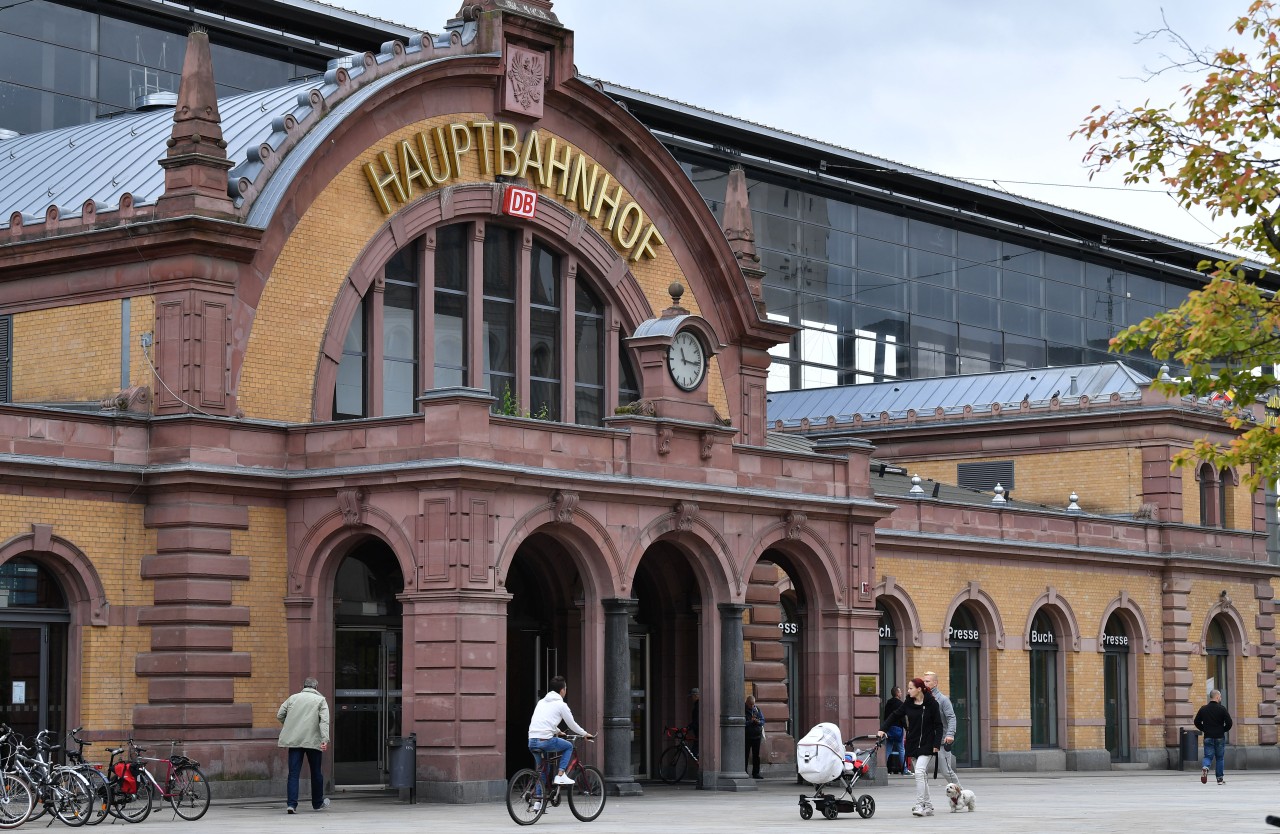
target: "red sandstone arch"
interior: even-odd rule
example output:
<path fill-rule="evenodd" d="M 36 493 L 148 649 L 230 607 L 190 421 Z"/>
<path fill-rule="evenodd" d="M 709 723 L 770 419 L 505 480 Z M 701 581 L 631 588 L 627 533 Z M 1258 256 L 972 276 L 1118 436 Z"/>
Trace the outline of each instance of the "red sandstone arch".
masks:
<path fill-rule="evenodd" d="M 718 530 L 698 515 L 696 508 L 686 513 L 681 511 L 678 506 L 670 512 L 656 517 L 641 531 L 631 551 L 626 555 L 622 575 L 622 591 L 628 594 L 640 561 L 651 545 L 660 540 L 673 543 L 687 556 L 695 574 L 702 584 L 704 605 L 712 605 L 741 598 L 745 589 L 744 574 L 736 566 L 731 549 Z"/>
<path fill-rule="evenodd" d="M 1003 650 L 1005 646 L 1005 633 L 998 607 L 993 598 L 979 587 L 978 581 L 970 581 L 963 590 L 956 595 L 946 609 L 941 625 L 942 647 L 950 648 L 950 639 L 946 631 L 958 607 L 967 602 L 973 603 L 970 607 L 984 632 L 991 636 L 995 648 Z M 987 641 L 983 640 L 984 647 Z"/>
<path fill-rule="evenodd" d="M 779 551 L 790 557 L 790 563 L 799 573 L 806 593 L 812 595 L 813 604 L 828 607 L 850 604 L 842 590 L 848 584 L 838 567 L 841 560 L 837 559 L 825 541 L 803 522 L 796 526 L 784 519 L 760 531 L 744 556 L 737 592 L 739 596 L 746 593 L 746 581 L 755 565 L 769 549 Z"/>
<path fill-rule="evenodd" d="M 622 580 L 622 557 L 604 525 L 590 513 L 576 506 L 571 511 L 558 513 L 558 504 L 554 499 L 531 508 L 520 517 L 498 547 L 494 567 L 497 587 L 504 587 L 515 555 L 522 543 L 536 533 L 541 533 L 561 542 L 571 554 L 584 581 L 584 592 L 597 600 L 625 595 Z"/>
<path fill-rule="evenodd" d="M 1048 586 L 1044 594 L 1035 600 L 1030 607 L 1022 634 L 1024 648 L 1029 646 L 1032 623 L 1037 613 L 1043 609 L 1063 634 L 1070 636 L 1070 645 L 1063 647 L 1076 651 L 1080 651 L 1080 633 L 1077 621 L 1071 607 L 1065 598 L 1061 597 L 1053 586 Z"/>
<path fill-rule="evenodd" d="M 918 648 L 922 646 L 922 632 L 917 608 L 907 591 L 896 583 L 896 578 L 887 575 L 873 590 L 876 601 L 884 603 L 885 607 L 907 624 L 912 647 Z"/>
<path fill-rule="evenodd" d="M 1193 653 L 1203 655 L 1207 641 L 1207 634 L 1210 624 L 1216 619 L 1220 619 L 1227 639 L 1233 648 L 1238 648 L 1242 657 L 1257 655 L 1259 646 L 1248 641 L 1248 632 L 1243 618 L 1228 597 L 1222 597 L 1207 610 L 1204 618 L 1198 642 Z"/>
<path fill-rule="evenodd" d="M 1097 642 L 1097 652 L 1105 652 L 1103 637 L 1107 623 L 1113 614 L 1118 614 L 1125 623 L 1132 635 L 1140 637 L 1142 654 L 1150 654 L 1160 649 L 1159 641 L 1152 639 L 1143 614 L 1137 603 L 1128 596 L 1127 592 L 1123 592 L 1105 608 L 1099 622 Z"/>
<path fill-rule="evenodd" d="M 341 510 L 335 509 L 318 519 L 307 531 L 299 542 L 289 561 L 289 583 L 287 594 L 291 597 L 308 597 L 319 599 L 331 592 L 331 584 L 338 564 L 353 540 L 362 536 L 378 538 L 390 548 L 400 565 L 406 592 L 417 587 L 417 573 L 412 538 L 386 513 L 375 505 L 359 504 L 360 520 L 354 524 L 349 523 Z"/>

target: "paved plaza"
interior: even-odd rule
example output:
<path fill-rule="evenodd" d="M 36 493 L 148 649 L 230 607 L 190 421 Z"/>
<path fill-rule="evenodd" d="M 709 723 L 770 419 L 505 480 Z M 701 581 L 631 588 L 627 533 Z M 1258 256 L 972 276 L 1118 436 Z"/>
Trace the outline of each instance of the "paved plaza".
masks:
<path fill-rule="evenodd" d="M 889 785 L 871 789 L 878 808 L 871 820 L 843 814 L 831 822 L 818 815 L 807 823 L 799 818 L 797 801 L 801 788 L 785 780 L 765 780 L 758 792 L 736 794 L 699 791 L 661 785 L 646 785 L 644 797 L 610 798 L 599 820 L 589 824 L 576 821 L 565 805 L 551 810 L 530 830 L 671 834 L 675 825 L 688 832 L 803 831 L 895 831 L 909 829 L 964 832 L 1078 832 L 1087 820 L 1089 834 L 1209 831 L 1236 834 L 1243 832 L 1280 832 L 1263 821 L 1268 814 L 1280 814 L 1280 773 L 1272 771 L 1228 773 L 1226 786 L 1200 785 L 1198 772 L 1142 771 L 1138 772 L 1023 774 L 971 773 L 964 782 L 978 794 L 977 812 L 948 813 L 940 781 L 930 782 L 938 812 L 934 818 L 912 818 L 910 811 L 915 791 L 910 777 L 894 777 Z M 327 812 L 313 812 L 305 804 L 296 816 L 285 815 L 283 801 L 245 800 L 215 801 L 205 819 L 187 824 L 161 806 L 141 825 L 142 830 L 173 831 L 188 827 L 218 830 L 219 834 L 246 832 L 362 832 L 420 834 L 425 830 L 472 834 L 518 830 L 501 802 L 478 805 L 402 804 L 386 798 L 338 794 Z"/>

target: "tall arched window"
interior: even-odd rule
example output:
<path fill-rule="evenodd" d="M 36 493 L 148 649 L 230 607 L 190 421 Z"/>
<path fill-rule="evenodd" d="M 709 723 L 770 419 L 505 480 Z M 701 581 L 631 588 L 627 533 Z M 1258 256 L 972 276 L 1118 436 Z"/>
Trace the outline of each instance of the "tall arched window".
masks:
<path fill-rule="evenodd" d="M 1058 639 L 1053 623 L 1042 608 L 1033 618 L 1029 638 L 1031 721 L 1031 747 L 1056 747 L 1058 743 Z"/>
<path fill-rule="evenodd" d="M 1203 526 L 1224 528 L 1229 527 L 1229 498 L 1233 480 L 1229 470 L 1224 469 L 1219 472 L 1206 462 L 1198 471 L 1198 477 L 1200 484 L 1200 502 L 1201 522 Z"/>
<path fill-rule="evenodd" d="M 0 722 L 6 724 L 29 738 L 42 729 L 52 729 L 56 737 L 65 727 L 67 699 L 67 669 L 69 608 L 67 598 L 54 575 L 37 561 L 19 556 L 0 565 L 0 657 L 6 658 L 0 666 Z"/>
<path fill-rule="evenodd" d="M 1222 704 L 1230 709 L 1232 692 L 1230 668 L 1230 645 L 1225 631 L 1219 619 L 1215 618 L 1208 627 L 1205 644 L 1206 668 L 1205 695 L 1214 688 L 1222 692 Z"/>
<path fill-rule="evenodd" d="M 333 419 L 412 414 L 420 391 L 453 386 L 481 387 L 495 396 L 495 412 L 598 426 L 615 405 L 640 398 L 636 377 L 619 333 L 610 336 L 612 316 L 609 304 L 581 271 L 574 255 L 522 228 L 478 221 L 440 226 L 393 254 L 356 308 L 347 329 L 334 392 Z"/>

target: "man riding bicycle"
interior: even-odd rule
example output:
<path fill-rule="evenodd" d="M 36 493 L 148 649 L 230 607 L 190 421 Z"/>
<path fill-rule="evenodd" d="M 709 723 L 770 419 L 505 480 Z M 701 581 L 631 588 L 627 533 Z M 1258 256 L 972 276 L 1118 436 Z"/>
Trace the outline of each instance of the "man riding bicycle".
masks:
<path fill-rule="evenodd" d="M 550 690 L 535 708 L 528 731 L 529 748 L 535 759 L 535 768 L 539 762 L 539 753 L 560 753 L 558 769 L 554 782 L 561 785 L 572 785 L 574 781 L 564 773 L 571 760 L 573 743 L 557 736 L 562 721 L 574 732 L 588 739 L 594 739 L 593 735 L 580 727 L 574 719 L 571 711 L 564 699 L 567 689 L 566 679 L 562 676 L 554 676 L 550 682 Z"/>

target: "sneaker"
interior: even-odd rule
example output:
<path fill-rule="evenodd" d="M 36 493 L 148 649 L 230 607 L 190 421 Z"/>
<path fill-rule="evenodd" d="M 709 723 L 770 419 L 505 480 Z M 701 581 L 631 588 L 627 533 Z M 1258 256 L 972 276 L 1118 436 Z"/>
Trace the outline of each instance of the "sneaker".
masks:
<path fill-rule="evenodd" d="M 917 817 L 924 816 L 924 809 L 919 805 L 914 805 L 911 810 L 912 815 Z"/>
<path fill-rule="evenodd" d="M 313 810 L 321 811 L 326 810 L 330 805 L 330 797 L 325 797 L 321 806 Z"/>
<path fill-rule="evenodd" d="M 923 816 L 934 816 L 934 809 L 932 805 L 927 805 L 923 807 Z"/>
<path fill-rule="evenodd" d="M 1222 778 L 1218 778 L 1217 781 L 1217 785 L 1221 785 L 1225 784 L 1225 780 Z"/>
<path fill-rule="evenodd" d="M 554 783 L 558 785 L 569 786 L 574 785 L 574 780 L 566 774 L 560 772 L 554 779 Z"/>
<path fill-rule="evenodd" d="M 1208 768 L 1203 766 L 1201 775 L 1200 780 L 1203 784 L 1207 783 L 1208 775 Z"/>
<path fill-rule="evenodd" d="M 293 806 L 287 806 L 286 813 L 291 815 L 296 813 L 296 808 Z"/>
<path fill-rule="evenodd" d="M 534 802 L 531 806 L 530 810 L 535 813 L 541 810 L 542 806 L 542 802 L 540 800 Z"/>

